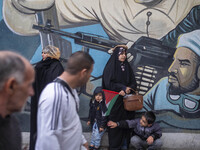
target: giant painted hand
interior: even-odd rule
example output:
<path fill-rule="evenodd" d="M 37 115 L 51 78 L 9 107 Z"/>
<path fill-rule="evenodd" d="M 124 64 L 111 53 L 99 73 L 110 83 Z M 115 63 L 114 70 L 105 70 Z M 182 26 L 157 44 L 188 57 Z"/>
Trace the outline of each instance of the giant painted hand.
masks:
<path fill-rule="evenodd" d="M 3 3 L 3 18 L 5 22 L 11 31 L 20 35 L 35 35 L 39 34 L 39 31 L 37 30 L 32 29 L 32 25 L 35 24 L 37 24 L 36 12 L 37 11 L 48 9 L 54 5 L 54 0 L 4 0 Z"/>

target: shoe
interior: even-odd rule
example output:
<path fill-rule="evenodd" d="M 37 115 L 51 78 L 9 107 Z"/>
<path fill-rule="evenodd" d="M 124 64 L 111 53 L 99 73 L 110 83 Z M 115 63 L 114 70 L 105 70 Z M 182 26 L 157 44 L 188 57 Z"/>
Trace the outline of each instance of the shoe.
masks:
<path fill-rule="evenodd" d="M 100 148 L 93 147 L 95 148 L 92 150 L 100 150 Z"/>

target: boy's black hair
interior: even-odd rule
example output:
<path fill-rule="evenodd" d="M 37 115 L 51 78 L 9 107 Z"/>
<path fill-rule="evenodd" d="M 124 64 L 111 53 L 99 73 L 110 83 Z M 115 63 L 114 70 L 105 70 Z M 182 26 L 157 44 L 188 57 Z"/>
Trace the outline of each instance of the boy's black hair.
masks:
<path fill-rule="evenodd" d="M 146 111 L 144 115 L 143 115 L 146 119 L 148 123 L 149 124 L 153 124 L 155 122 L 156 118 L 155 114 L 151 111 L 147 111 L 147 113 Z"/>

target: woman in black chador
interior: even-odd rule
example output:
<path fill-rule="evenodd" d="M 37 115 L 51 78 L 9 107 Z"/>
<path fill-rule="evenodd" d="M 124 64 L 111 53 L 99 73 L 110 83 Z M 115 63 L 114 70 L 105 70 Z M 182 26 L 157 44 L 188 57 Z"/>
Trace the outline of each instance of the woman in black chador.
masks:
<path fill-rule="evenodd" d="M 35 150 L 35 146 L 37 129 L 37 113 L 39 97 L 42 91 L 47 84 L 51 82 L 57 77 L 65 70 L 59 60 L 60 56 L 60 52 L 58 48 L 51 45 L 47 45 L 42 51 L 42 60 L 36 64 L 35 69 L 35 81 L 33 85 L 33 86 L 35 93 L 33 97 L 31 99 L 31 121 L 30 140 L 30 150 Z"/>
<path fill-rule="evenodd" d="M 135 111 L 129 112 L 124 109 L 123 100 L 123 96 L 132 92 L 130 89 L 132 88 L 132 89 L 136 90 L 137 85 L 133 71 L 130 65 L 127 60 L 127 56 L 126 53 L 128 48 L 124 45 L 118 45 L 113 49 L 113 53 L 107 63 L 104 70 L 102 80 L 102 85 L 103 89 L 111 90 L 112 91 L 119 92 L 119 96 L 117 100 L 112 109 L 108 118 L 109 120 L 117 122 L 121 120 L 133 119 L 135 114 Z M 110 150 L 114 150 L 127 149 L 129 144 L 130 138 L 130 131 L 126 129 L 118 128 L 109 128 L 108 131 L 109 144 Z"/>

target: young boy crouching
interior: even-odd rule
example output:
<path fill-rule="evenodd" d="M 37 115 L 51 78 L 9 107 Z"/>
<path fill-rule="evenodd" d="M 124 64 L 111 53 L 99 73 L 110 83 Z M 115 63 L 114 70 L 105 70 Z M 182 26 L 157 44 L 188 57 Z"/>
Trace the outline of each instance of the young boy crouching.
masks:
<path fill-rule="evenodd" d="M 111 128 L 121 127 L 119 128 L 133 128 L 133 135 L 131 138 L 131 143 L 136 149 L 137 150 L 143 150 L 141 149 L 146 148 L 149 150 L 153 150 L 161 148 L 162 144 L 162 142 L 160 138 L 162 135 L 161 129 L 158 123 L 155 123 L 156 118 L 155 114 L 151 111 L 149 111 L 144 113 L 141 118 L 130 120 L 121 121 L 117 122 L 109 121 L 107 125 Z"/>

